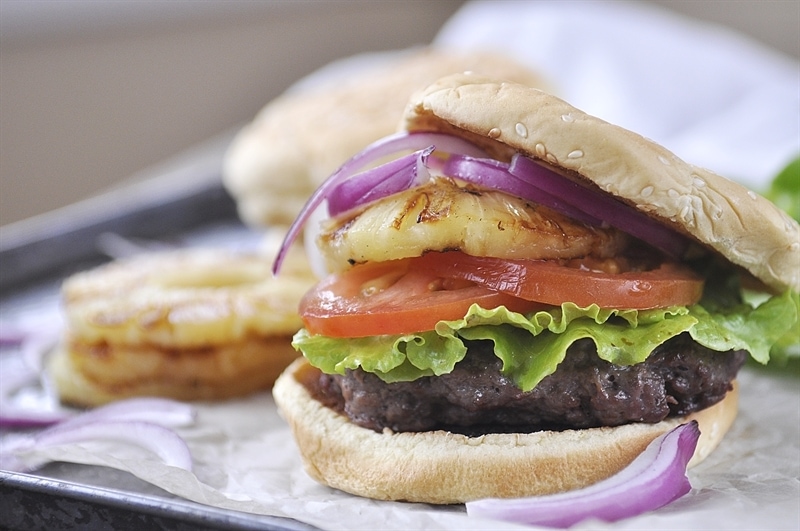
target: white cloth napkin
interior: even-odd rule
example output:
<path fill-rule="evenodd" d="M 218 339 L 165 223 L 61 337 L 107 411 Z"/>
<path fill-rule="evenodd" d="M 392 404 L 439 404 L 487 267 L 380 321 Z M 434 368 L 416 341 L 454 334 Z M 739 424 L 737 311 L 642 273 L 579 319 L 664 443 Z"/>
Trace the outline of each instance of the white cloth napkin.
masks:
<path fill-rule="evenodd" d="M 690 163 L 707 168 L 760 192 L 783 166 L 800 153 L 800 64 L 794 59 L 731 30 L 684 17 L 647 4 L 621 1 L 506 1 L 491 0 L 469 2 L 444 25 L 433 43 L 437 46 L 464 49 L 494 49 L 503 51 L 542 73 L 553 85 L 557 95 L 584 111 L 653 139 Z"/>

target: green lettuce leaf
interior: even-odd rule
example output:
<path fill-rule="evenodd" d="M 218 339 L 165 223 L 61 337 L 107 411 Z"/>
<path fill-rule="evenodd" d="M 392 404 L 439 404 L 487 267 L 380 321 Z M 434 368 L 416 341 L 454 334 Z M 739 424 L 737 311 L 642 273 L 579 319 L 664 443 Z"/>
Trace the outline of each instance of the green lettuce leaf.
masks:
<path fill-rule="evenodd" d="M 359 368 L 378 375 L 386 382 L 411 381 L 424 376 L 439 375 L 451 372 L 456 363 L 464 359 L 467 349 L 462 340 L 441 336 L 433 331 L 424 333 L 396 336 L 387 335 L 362 338 L 332 338 L 320 335 L 310 335 L 306 329 L 302 329 L 294 336 L 293 345 L 305 355 L 312 365 L 329 374 L 344 374 L 345 370 Z"/>
<path fill-rule="evenodd" d="M 770 350 L 769 359 L 769 364 L 781 369 L 786 367 L 788 363 L 793 362 L 796 364 L 800 364 L 800 322 L 797 322 L 775 340 Z M 744 291 L 744 300 L 752 306 L 759 306 L 769 297 L 764 294 L 759 292 Z M 794 308 L 794 314 L 798 316 L 798 321 L 800 321 L 800 294 L 796 292 L 791 292 L 783 295 L 790 299 Z M 779 311 L 787 311 L 780 308 Z"/>
<path fill-rule="evenodd" d="M 345 370 L 359 368 L 377 375 L 387 382 L 410 381 L 421 377 L 448 373 L 467 353 L 464 341 L 487 340 L 493 342 L 495 354 L 503 361 L 503 373 L 512 379 L 524 391 L 532 389 L 545 377 L 554 372 L 571 344 L 586 337 L 596 344 L 599 357 L 614 364 L 630 365 L 644 361 L 655 347 L 684 332 L 688 332 L 698 343 L 715 350 L 745 349 L 757 362 L 766 363 L 769 359 L 771 345 L 797 324 L 798 306 L 791 293 L 770 298 L 756 307 L 746 304 L 718 308 L 711 304 L 709 309 L 701 305 L 655 310 L 603 310 L 594 305 L 583 309 L 569 302 L 551 311 L 540 311 L 528 316 L 510 311 L 504 307 L 488 311 L 474 304 L 463 319 L 439 322 L 434 331 L 416 334 L 348 339 L 312 335 L 303 329 L 294 336 L 293 345 L 304 354 L 311 364 L 328 373 L 344 374 Z"/>
<path fill-rule="evenodd" d="M 800 222 L 800 157 L 797 157 L 786 165 L 773 179 L 764 195 L 798 222 Z M 777 340 L 772 348 L 771 357 L 779 366 L 784 366 L 792 359 L 796 360 L 800 359 L 800 326 L 794 326 Z M 796 309 L 800 314 L 800 294 L 794 292 L 792 296 Z M 750 300 L 760 300 L 758 294 L 749 293 L 745 295 Z"/>
<path fill-rule="evenodd" d="M 743 349 L 748 351 L 755 361 L 764 364 L 769 362 L 771 349 L 781 338 L 792 330 L 797 330 L 798 312 L 796 297 L 788 290 L 781 295 L 771 297 L 757 307 L 744 303 L 731 307 L 710 312 L 700 305 L 693 307 L 694 314 L 702 317 L 696 326 L 689 331 L 695 341 L 713 350 L 722 351 Z"/>
<path fill-rule="evenodd" d="M 800 157 L 797 157 L 786 165 L 784 169 L 776 175 L 770 184 L 769 188 L 764 193 L 765 197 L 789 214 L 792 218 L 800 222 Z"/>
<path fill-rule="evenodd" d="M 796 361 L 800 359 L 800 323 L 797 323 L 784 334 L 777 340 L 771 351 L 771 358 L 774 358 L 779 364 L 784 365 L 791 359 Z M 795 312 L 800 322 L 800 293 L 792 292 L 790 295 L 795 307 Z"/>

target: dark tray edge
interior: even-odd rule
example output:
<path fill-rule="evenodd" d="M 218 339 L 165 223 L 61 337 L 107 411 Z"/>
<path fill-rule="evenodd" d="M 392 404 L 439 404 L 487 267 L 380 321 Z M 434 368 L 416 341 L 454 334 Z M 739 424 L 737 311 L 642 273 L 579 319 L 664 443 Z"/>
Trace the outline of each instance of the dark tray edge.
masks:
<path fill-rule="evenodd" d="M 211 146 L 210 154 L 184 156 L 165 168 L 150 172 L 150 176 L 136 179 L 131 183 L 57 210 L 15 223 L 0 227 L 0 295 L 21 288 L 49 276 L 64 272 L 65 268 L 79 264 L 96 262 L 109 259 L 97 247 L 97 238 L 104 233 L 112 233 L 125 238 L 167 238 L 192 228 L 222 220 L 238 220 L 235 200 L 229 194 L 222 183 L 221 152 L 227 144 L 226 136 Z"/>
<path fill-rule="evenodd" d="M 60 529 L 74 529 L 77 525 L 82 529 L 167 529 L 226 530 L 307 531 L 315 528 L 291 519 L 262 515 L 253 515 L 206 506 L 183 500 L 152 497 L 136 493 L 83 485 L 66 481 L 12 472 L 0 471 L 0 525 L 5 529 L 46 529 L 56 531 Z"/>

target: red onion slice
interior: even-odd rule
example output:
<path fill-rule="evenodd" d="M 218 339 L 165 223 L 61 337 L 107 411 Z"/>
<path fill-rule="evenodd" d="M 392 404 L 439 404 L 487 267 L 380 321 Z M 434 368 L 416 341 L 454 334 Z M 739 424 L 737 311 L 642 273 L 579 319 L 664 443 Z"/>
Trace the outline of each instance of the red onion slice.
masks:
<path fill-rule="evenodd" d="M 0 414 L 0 428 L 9 428 L 14 429 L 44 427 L 53 425 L 63 421 L 69 417 L 69 413 L 58 411 L 36 410 L 28 408 L 23 408 L 10 405 L 3 405 Z"/>
<path fill-rule="evenodd" d="M 41 373 L 44 365 L 44 360 L 48 353 L 57 346 L 62 334 L 60 325 L 42 325 L 43 330 L 28 335 L 21 345 L 22 357 L 26 365 L 38 373 Z"/>
<path fill-rule="evenodd" d="M 518 153 L 512 156 L 511 163 L 507 164 L 488 158 L 483 150 L 461 138 L 444 133 L 402 132 L 376 141 L 349 160 L 314 192 L 288 231 L 273 265 L 273 274 L 278 273 L 289 247 L 293 243 L 312 214 L 327 198 L 329 205 L 329 215 L 336 215 L 419 184 L 427 174 L 426 167 L 439 169 L 446 175 L 488 188 L 503 191 L 545 205 L 584 223 L 597 226 L 607 224 L 630 234 L 652 245 L 674 258 L 681 258 L 689 243 L 685 237 L 610 195 L 583 186 Z M 393 161 L 357 175 L 361 169 L 386 156 L 411 150 L 424 150 Z M 428 159 L 431 148 L 451 155 L 445 162 L 435 158 Z"/>
<path fill-rule="evenodd" d="M 584 223 L 597 226 L 602 224 L 601 218 L 594 217 L 575 207 L 560 198 L 549 193 L 509 172 L 509 164 L 492 159 L 478 158 L 461 155 L 451 155 L 443 165 L 442 174 L 486 188 L 498 190 L 515 196 L 530 200 L 553 209 Z"/>
<path fill-rule="evenodd" d="M 512 499 L 484 499 L 466 503 L 467 514 L 472 517 L 492 519 L 524 524 L 566 528 L 584 520 L 593 518 L 608 522 L 613 522 L 645 513 L 664 506 L 688 493 L 692 489 L 686 474 L 687 465 L 694 453 L 699 438 L 700 432 L 696 421 L 681 425 L 656 439 L 627 467 L 612 477 L 583 489 L 546 496 Z"/>
<path fill-rule="evenodd" d="M 40 384 L 40 371 L 36 369 L 27 363 L 8 363 L 3 366 L 0 389 L 0 428 L 12 428 L 12 429 L 49 426 L 68 419 L 73 413 L 69 410 L 61 408 L 46 408 L 38 405 L 34 408 L 29 405 L 22 405 L 15 402 L 14 396 L 26 387 Z"/>
<path fill-rule="evenodd" d="M 336 216 L 351 209 L 408 189 L 423 183 L 430 178 L 430 173 L 425 165 L 428 158 L 435 148 L 432 144 L 428 147 L 358 174 L 342 182 L 332 190 L 327 198 L 329 216 Z"/>
<path fill-rule="evenodd" d="M 0 405 L 8 403 L 12 395 L 24 387 L 32 384 L 38 381 L 39 374 L 29 366 L 24 364 L 16 364 L 3 367 L 2 382 L 2 386 L 0 386 Z"/>
<path fill-rule="evenodd" d="M 4 348 L 8 347 L 12 348 L 20 346 L 25 339 L 26 335 L 23 331 L 11 328 L 4 323 L 0 323 L 0 348 Z"/>
<path fill-rule="evenodd" d="M 278 274 L 289 248 L 299 235 L 304 225 L 313 212 L 317 209 L 336 187 L 357 173 L 361 169 L 386 156 L 404 151 L 413 151 L 427 148 L 432 145 L 437 146 L 441 151 L 453 153 L 462 153 L 474 156 L 486 156 L 485 152 L 479 148 L 463 139 L 447 134 L 423 132 L 401 132 L 381 139 L 371 144 L 347 161 L 312 194 L 287 232 L 273 264 L 273 274 Z"/>
<path fill-rule="evenodd" d="M 154 452 L 168 465 L 191 470 L 191 457 L 185 442 L 170 428 L 189 425 L 194 421 L 196 412 L 192 405 L 164 398 L 133 398 L 112 403 L 67 419 L 34 435 L 26 435 L 9 442 L 0 453 L 0 462 L 7 468 L 19 471 L 28 470 L 32 467 L 24 465 L 18 454 L 27 450 L 98 440 L 114 440 L 136 445 Z"/>
<path fill-rule="evenodd" d="M 81 423 L 77 425 L 58 425 L 47 429 L 33 436 L 11 441 L 4 450 L 0 460 L 8 466 L 15 466 L 16 471 L 25 471 L 36 467 L 23 465 L 24 460 L 19 457 L 19 453 L 28 450 L 49 448 L 71 444 L 77 444 L 96 441 L 116 441 L 138 446 L 154 453 L 167 465 L 192 471 L 192 458 L 188 446 L 174 431 L 154 423 L 139 421 L 130 421 L 96 420 Z"/>
<path fill-rule="evenodd" d="M 196 414 L 195 408 L 189 404 L 164 398 L 146 397 L 121 400 L 86 412 L 72 418 L 61 425 L 72 427 L 87 423 L 101 421 L 127 421 L 148 422 L 167 427 L 180 427 L 189 425 L 194 422 Z"/>
<path fill-rule="evenodd" d="M 30 385 L 37 384 L 39 379 L 39 374 L 28 367 L 21 366 L 19 367 L 8 367 L 4 369 L 2 376 L 2 382 L 0 394 L 0 428 L 9 428 L 13 429 L 43 427 L 59 423 L 71 417 L 73 413 L 69 410 L 60 408 L 52 409 L 38 406 L 34 408 L 29 405 L 19 405 L 11 398 L 22 389 Z"/>
<path fill-rule="evenodd" d="M 414 151 L 424 149 L 433 144 L 438 151 L 448 153 L 458 153 L 475 157 L 487 157 L 486 151 L 459 137 L 443 133 L 423 132 L 407 132 L 403 131 L 383 138 L 371 144 L 343 164 L 331 178 L 338 176 L 350 177 L 365 167 L 384 157 L 404 151 Z"/>
<path fill-rule="evenodd" d="M 643 213 L 605 193 L 585 187 L 550 170 L 527 157 L 517 153 L 512 158 L 509 168 L 510 173 L 546 192 L 562 199 L 576 208 L 591 216 L 601 219 L 610 225 L 654 246 L 673 258 L 681 258 L 689 243 L 686 238 Z"/>

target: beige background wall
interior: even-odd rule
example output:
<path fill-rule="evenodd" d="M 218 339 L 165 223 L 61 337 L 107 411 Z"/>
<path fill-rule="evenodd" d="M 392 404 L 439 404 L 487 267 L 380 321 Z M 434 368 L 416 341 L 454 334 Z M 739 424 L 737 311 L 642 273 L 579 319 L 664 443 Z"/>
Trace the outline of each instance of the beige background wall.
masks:
<path fill-rule="evenodd" d="M 365 1 L 294 1 L 118 2 L 114 5 L 80 0 L 64 2 L 1 0 L 0 5 L 0 226 L 46 212 L 102 191 L 137 172 L 206 139 L 236 129 L 294 81 L 334 59 L 365 51 L 391 50 L 427 43 L 462 2 L 454 0 Z M 800 58 L 800 4 L 797 0 L 693 1 L 657 1 L 665 6 L 707 20 L 718 21 L 751 34 L 769 45 Z"/>

